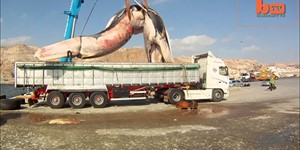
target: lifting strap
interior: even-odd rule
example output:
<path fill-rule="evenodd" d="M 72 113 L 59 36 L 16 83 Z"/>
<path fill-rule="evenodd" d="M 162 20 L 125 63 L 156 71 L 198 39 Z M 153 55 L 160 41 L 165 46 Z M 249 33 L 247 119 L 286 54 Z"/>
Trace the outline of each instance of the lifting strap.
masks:
<path fill-rule="evenodd" d="M 96 5 L 97 1 L 98 0 L 95 0 L 94 4 L 92 8 L 86 21 L 82 31 L 80 35 L 82 35 L 88 22 L 91 15 Z"/>

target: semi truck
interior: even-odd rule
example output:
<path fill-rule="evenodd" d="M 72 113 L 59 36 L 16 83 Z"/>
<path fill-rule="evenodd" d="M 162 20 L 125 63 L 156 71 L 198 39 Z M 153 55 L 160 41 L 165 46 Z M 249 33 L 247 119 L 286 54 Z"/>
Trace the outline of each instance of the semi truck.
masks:
<path fill-rule="evenodd" d="M 131 100 L 143 100 L 149 98 L 154 98 L 175 104 L 181 101 L 209 99 L 215 102 L 217 102 L 229 96 L 229 84 L 228 69 L 225 65 L 222 59 L 215 57 L 210 51 L 206 53 L 192 56 L 192 62 L 183 64 L 171 63 L 129 63 L 73 62 L 15 62 L 15 87 L 27 87 L 32 89 L 30 100 L 36 102 L 43 98 L 51 108 L 62 108 L 67 100 L 72 108 L 83 108 L 88 99 L 94 108 L 101 108 L 106 106 L 110 101 Z"/>

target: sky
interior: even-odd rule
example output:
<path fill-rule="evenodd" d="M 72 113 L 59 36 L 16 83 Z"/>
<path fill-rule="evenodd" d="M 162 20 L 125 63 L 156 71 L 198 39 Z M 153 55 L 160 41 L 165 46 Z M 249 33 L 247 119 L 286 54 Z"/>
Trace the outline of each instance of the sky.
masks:
<path fill-rule="evenodd" d="M 149 6 L 159 13 L 167 27 L 174 56 L 182 56 L 189 57 L 193 55 L 211 51 L 218 57 L 225 58 L 255 59 L 262 63 L 271 63 L 275 62 L 290 63 L 299 63 L 299 0 L 263 0 L 262 4 L 254 0 L 152 0 L 148 0 Z M 63 40 L 67 20 L 67 16 L 62 13 L 70 8 L 71 0 L 1 0 L 1 15 L 0 19 L 1 29 L 1 46 L 6 46 L 18 44 L 24 44 L 32 46 L 42 47 Z M 125 6 L 125 0 L 85 0 L 80 10 L 75 32 L 75 36 L 95 34 L 103 30 L 111 17 Z M 144 43 L 143 34 L 134 35 L 131 39 L 124 47 L 144 47 Z M 283 3 L 285 11 L 283 15 L 272 16 L 270 7 L 270 4 Z M 256 10 L 257 5 L 263 10 L 268 10 L 265 16 L 258 16 Z M 95 2 L 97 2 L 88 22 L 87 19 Z M 85 30 L 82 29 L 87 22 Z M 135 3 L 131 0 L 131 4 Z"/>

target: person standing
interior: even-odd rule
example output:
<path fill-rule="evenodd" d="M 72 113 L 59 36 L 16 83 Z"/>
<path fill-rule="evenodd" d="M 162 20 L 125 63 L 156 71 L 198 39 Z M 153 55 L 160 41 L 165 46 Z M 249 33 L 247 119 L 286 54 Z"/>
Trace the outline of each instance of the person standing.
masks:
<path fill-rule="evenodd" d="M 270 83 L 269 88 L 271 91 L 276 89 L 275 82 L 275 81 L 274 77 L 271 77 L 269 83 L 269 85 Z"/>

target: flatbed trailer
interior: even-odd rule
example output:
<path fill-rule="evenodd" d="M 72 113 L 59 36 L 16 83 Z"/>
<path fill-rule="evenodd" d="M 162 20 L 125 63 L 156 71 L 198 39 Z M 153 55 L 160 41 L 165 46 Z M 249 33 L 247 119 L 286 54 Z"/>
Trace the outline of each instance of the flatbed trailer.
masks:
<path fill-rule="evenodd" d="M 214 101 L 219 101 L 228 95 L 228 71 L 226 72 L 226 67 L 221 59 L 215 58 L 210 52 L 203 55 L 198 55 L 193 57 L 193 63 L 185 64 L 127 63 L 98 63 L 83 62 L 79 63 L 43 62 L 17 62 L 15 65 L 15 87 L 33 87 L 31 100 L 37 100 L 42 96 L 46 97 L 48 105 L 52 108 L 61 108 L 67 100 L 73 108 L 82 108 L 85 104 L 87 98 L 95 108 L 105 107 L 108 102 L 115 100 L 136 100 L 150 98 L 156 98 L 170 102 L 174 104 L 180 101 L 185 100 L 211 99 Z M 211 84 L 209 80 L 212 80 L 207 76 L 213 74 L 218 74 L 213 78 L 217 78 L 218 85 Z M 220 75 L 219 71 L 225 71 L 222 75 L 223 79 L 219 79 Z"/>

